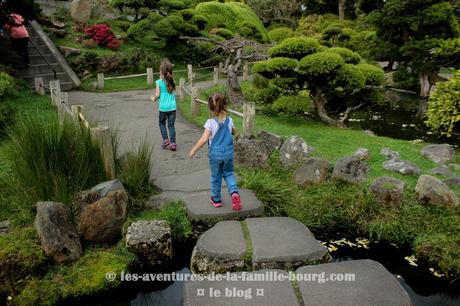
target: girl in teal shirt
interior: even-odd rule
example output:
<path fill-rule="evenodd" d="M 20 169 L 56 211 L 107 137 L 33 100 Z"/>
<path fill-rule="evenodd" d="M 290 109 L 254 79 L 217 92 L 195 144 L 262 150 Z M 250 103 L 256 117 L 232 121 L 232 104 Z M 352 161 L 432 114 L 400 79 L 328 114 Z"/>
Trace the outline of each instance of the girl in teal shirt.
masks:
<path fill-rule="evenodd" d="M 159 99 L 159 126 L 163 141 L 161 147 L 165 149 L 169 148 L 173 151 L 177 149 L 176 142 L 175 122 L 176 118 L 176 105 L 175 90 L 176 86 L 173 77 L 173 66 L 168 60 L 163 60 L 160 66 L 160 79 L 156 81 L 156 92 L 153 101 L 155 102 Z M 166 128 L 166 121 L 169 132 L 169 138 L 168 136 L 168 132 Z"/>

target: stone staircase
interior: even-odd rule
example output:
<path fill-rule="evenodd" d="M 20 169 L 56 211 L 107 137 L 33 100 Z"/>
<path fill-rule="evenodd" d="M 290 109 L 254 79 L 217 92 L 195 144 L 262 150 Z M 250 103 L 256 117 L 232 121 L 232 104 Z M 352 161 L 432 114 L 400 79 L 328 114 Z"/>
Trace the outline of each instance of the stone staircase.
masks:
<path fill-rule="evenodd" d="M 31 87 L 35 87 L 35 78 L 43 78 L 44 85 L 48 85 L 50 81 L 56 78 L 60 81 L 61 90 L 68 91 L 79 86 L 81 82 L 77 76 L 69 66 L 64 58 L 53 43 L 42 29 L 40 25 L 35 21 L 31 21 L 27 26 L 30 38 L 29 47 L 30 67 L 26 69 L 21 69 L 20 74 L 23 79 L 29 83 Z"/>

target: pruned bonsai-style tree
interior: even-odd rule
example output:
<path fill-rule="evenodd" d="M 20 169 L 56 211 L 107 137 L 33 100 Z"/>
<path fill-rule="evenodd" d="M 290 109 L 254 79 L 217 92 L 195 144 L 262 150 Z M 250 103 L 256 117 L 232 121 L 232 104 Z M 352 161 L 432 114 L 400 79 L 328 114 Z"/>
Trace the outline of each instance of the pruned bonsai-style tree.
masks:
<path fill-rule="evenodd" d="M 345 123 L 351 111 L 362 106 L 362 104 L 344 106 L 344 111 L 341 118 L 335 119 L 328 114 L 327 103 L 329 98 L 334 95 L 340 97 L 358 94 L 361 90 L 374 86 L 380 86 L 383 82 L 383 70 L 379 67 L 363 63 L 359 54 L 345 48 L 328 48 L 321 45 L 316 39 L 303 37 L 294 37 L 285 40 L 268 51 L 270 59 L 258 62 L 253 66 L 253 71 L 269 79 L 273 79 L 276 85 L 291 92 L 297 92 L 308 89 L 315 112 L 318 118 L 329 125 L 340 127 L 345 127 Z"/>
<path fill-rule="evenodd" d="M 238 74 L 245 62 L 252 62 L 267 59 L 267 50 L 273 45 L 263 44 L 250 40 L 244 38 L 237 34 L 233 38 L 226 40 L 220 40 L 212 38 L 202 37 L 180 37 L 190 42 L 205 42 L 212 43 L 213 47 L 210 51 L 210 53 L 218 54 L 222 58 L 224 58 L 224 64 L 221 70 L 227 77 L 227 92 L 232 103 L 240 105 L 246 102 L 238 80 Z"/>

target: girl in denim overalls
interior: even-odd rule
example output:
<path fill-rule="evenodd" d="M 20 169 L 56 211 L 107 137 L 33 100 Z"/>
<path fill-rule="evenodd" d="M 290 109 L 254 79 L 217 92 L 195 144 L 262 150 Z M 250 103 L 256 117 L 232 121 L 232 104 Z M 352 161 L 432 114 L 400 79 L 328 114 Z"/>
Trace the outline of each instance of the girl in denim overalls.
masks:
<path fill-rule="evenodd" d="M 208 99 L 208 106 L 214 118 L 208 120 L 204 126 L 205 128 L 203 135 L 190 152 L 189 157 L 193 158 L 197 151 L 203 147 L 205 143 L 208 143 L 208 154 L 211 171 L 211 204 L 215 207 L 222 207 L 221 191 L 222 185 L 222 177 L 226 181 L 232 200 L 232 206 L 233 210 L 238 211 L 242 208 L 239 192 L 233 170 L 234 151 L 233 144 L 233 136 L 236 132 L 232 119 L 228 117 L 226 109 L 227 103 L 225 96 L 220 93 L 215 93 Z"/>

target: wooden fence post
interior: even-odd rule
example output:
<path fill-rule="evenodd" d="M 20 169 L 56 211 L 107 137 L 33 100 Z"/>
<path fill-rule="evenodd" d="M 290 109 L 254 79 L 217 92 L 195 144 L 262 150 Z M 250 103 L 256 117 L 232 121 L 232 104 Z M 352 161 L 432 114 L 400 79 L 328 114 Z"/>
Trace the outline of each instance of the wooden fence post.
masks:
<path fill-rule="evenodd" d="M 97 88 L 102 90 L 103 88 L 104 90 L 104 73 L 98 73 L 97 76 Z"/>
<path fill-rule="evenodd" d="M 58 100 L 57 101 L 57 106 L 59 122 L 62 123 L 64 122 L 66 114 L 65 108 L 68 103 L 69 97 L 67 92 L 61 92 Z"/>
<path fill-rule="evenodd" d="M 50 81 L 50 93 L 53 106 L 56 106 L 57 108 L 57 103 L 61 102 L 60 101 L 61 95 L 60 81 L 58 80 L 54 80 Z"/>
<path fill-rule="evenodd" d="M 42 77 L 38 77 L 34 79 L 35 85 L 35 89 L 36 93 L 43 96 L 44 94 L 45 96 L 45 91 L 43 79 Z"/>
<path fill-rule="evenodd" d="M 199 94 L 198 89 L 197 87 L 192 87 L 191 94 L 191 111 L 192 117 L 195 117 L 199 115 L 200 113 L 200 103 L 194 100 L 198 98 L 199 98 Z"/>
<path fill-rule="evenodd" d="M 79 114 L 84 111 L 83 110 L 84 106 L 82 105 L 73 105 L 71 106 L 72 116 L 75 121 L 79 123 L 80 121 L 80 119 Z"/>
<path fill-rule="evenodd" d="M 249 64 L 247 63 L 245 63 L 243 67 L 243 81 L 248 81 L 249 79 Z"/>
<path fill-rule="evenodd" d="M 104 165 L 105 173 L 108 179 L 112 180 L 116 178 L 114 155 L 112 143 L 112 137 L 110 131 L 108 127 L 95 127 L 90 129 L 90 132 L 93 140 L 100 145 L 101 155 Z"/>
<path fill-rule="evenodd" d="M 193 66 L 190 64 L 187 65 L 188 73 L 188 79 L 191 80 L 193 79 Z"/>
<path fill-rule="evenodd" d="M 54 95 L 56 87 L 55 85 L 55 83 L 56 85 L 55 80 L 51 80 L 49 83 L 50 96 L 52 104 L 53 105 L 55 105 L 54 99 Z"/>
<path fill-rule="evenodd" d="M 222 71 L 223 67 L 223 62 L 219 62 L 219 71 Z"/>
<path fill-rule="evenodd" d="M 147 68 L 147 83 L 149 87 L 153 86 L 154 79 L 153 76 L 153 68 Z"/>
<path fill-rule="evenodd" d="M 217 85 L 218 84 L 219 76 L 219 69 L 218 67 L 214 67 L 213 81 L 213 85 Z"/>
<path fill-rule="evenodd" d="M 254 134 L 255 124 L 255 116 L 256 110 L 255 103 L 251 102 L 248 102 L 243 104 L 243 137 L 245 138 L 249 138 Z"/>
<path fill-rule="evenodd" d="M 180 101 L 184 101 L 185 95 L 184 90 L 185 84 L 185 80 L 184 78 L 180 78 L 179 85 L 179 99 Z"/>

